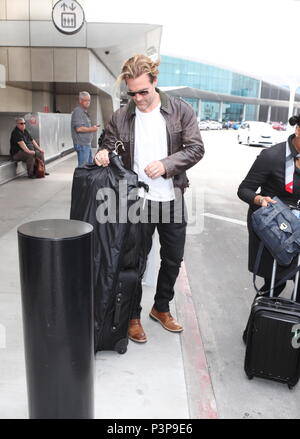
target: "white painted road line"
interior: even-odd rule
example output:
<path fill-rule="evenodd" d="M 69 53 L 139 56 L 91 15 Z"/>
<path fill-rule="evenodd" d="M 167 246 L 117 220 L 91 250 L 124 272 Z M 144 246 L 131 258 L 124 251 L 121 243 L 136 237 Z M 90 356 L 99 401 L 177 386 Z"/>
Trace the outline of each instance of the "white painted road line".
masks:
<path fill-rule="evenodd" d="M 234 219 L 209 213 L 204 213 L 203 216 L 220 220 L 229 222 L 240 225 L 245 226 L 247 226 L 247 222 Z"/>

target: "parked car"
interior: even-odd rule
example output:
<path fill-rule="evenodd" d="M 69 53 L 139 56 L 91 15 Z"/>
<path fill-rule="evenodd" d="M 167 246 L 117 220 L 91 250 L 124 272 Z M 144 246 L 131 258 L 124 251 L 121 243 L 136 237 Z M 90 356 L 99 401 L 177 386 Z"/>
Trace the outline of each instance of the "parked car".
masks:
<path fill-rule="evenodd" d="M 272 122 L 272 128 L 278 131 L 286 131 L 286 125 L 281 122 Z"/>
<path fill-rule="evenodd" d="M 241 122 L 233 122 L 231 126 L 232 129 L 238 130 L 240 127 L 241 126 Z"/>
<path fill-rule="evenodd" d="M 199 121 L 198 120 L 198 125 L 200 130 L 208 130 L 209 128 L 209 121 L 203 120 Z"/>
<path fill-rule="evenodd" d="M 244 121 L 238 130 L 237 139 L 239 144 L 244 143 L 248 145 L 257 145 L 266 147 L 271 146 L 278 143 L 278 137 L 276 132 L 275 132 L 270 124 L 264 122 L 254 121 Z"/>
<path fill-rule="evenodd" d="M 212 120 L 208 121 L 209 125 L 209 129 L 214 130 L 221 130 L 222 128 L 222 123 L 221 123 L 217 121 Z"/>

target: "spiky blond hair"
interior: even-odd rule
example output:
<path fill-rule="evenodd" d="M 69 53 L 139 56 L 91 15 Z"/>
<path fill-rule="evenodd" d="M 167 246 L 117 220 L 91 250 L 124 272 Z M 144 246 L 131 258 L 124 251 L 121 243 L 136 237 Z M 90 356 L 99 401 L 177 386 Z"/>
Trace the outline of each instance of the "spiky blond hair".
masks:
<path fill-rule="evenodd" d="M 130 58 L 124 63 L 120 74 L 118 78 L 119 84 L 123 80 L 131 79 L 135 79 L 144 74 L 148 74 L 151 84 L 155 80 L 159 73 L 158 66 L 160 63 L 160 61 L 152 61 L 148 56 L 138 54 Z"/>

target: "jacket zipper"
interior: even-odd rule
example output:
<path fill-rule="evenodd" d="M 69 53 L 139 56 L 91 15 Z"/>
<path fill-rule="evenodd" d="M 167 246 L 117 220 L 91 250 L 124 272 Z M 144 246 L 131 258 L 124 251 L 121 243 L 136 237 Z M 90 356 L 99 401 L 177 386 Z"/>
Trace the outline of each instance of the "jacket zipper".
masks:
<path fill-rule="evenodd" d="M 132 120 L 130 123 L 130 153 L 131 167 L 132 171 L 134 167 L 134 157 L 135 139 L 134 135 L 135 125 L 135 116 L 133 116 Z"/>

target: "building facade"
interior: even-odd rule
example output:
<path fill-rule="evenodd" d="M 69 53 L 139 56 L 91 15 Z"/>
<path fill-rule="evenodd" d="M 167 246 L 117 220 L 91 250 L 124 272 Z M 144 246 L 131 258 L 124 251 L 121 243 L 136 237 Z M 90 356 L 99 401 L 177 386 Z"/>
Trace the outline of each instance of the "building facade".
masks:
<path fill-rule="evenodd" d="M 276 106 L 274 102 L 270 105 L 270 101 L 289 101 L 289 90 L 283 87 L 276 86 L 256 78 L 211 65 L 206 64 L 199 62 L 163 55 L 162 54 L 161 59 L 159 81 L 159 87 L 177 89 L 178 91 L 177 95 L 182 97 L 192 105 L 199 118 L 203 119 L 241 121 L 242 120 L 253 120 L 286 122 L 288 114 L 288 104 L 284 107 Z M 187 87 L 196 90 L 211 92 L 212 99 L 197 97 L 188 97 L 187 93 L 179 90 L 183 87 Z M 248 98 L 256 98 L 257 104 L 250 103 Z M 295 102 L 300 101 L 300 94 L 295 96 Z M 239 97 L 237 103 L 231 98 L 235 96 Z M 226 97 L 231 97 L 230 102 L 226 102 Z M 224 95 L 223 100 L 219 98 L 219 94 Z M 213 94 L 217 94 L 214 100 Z M 243 101 L 243 97 L 247 98 Z"/>

